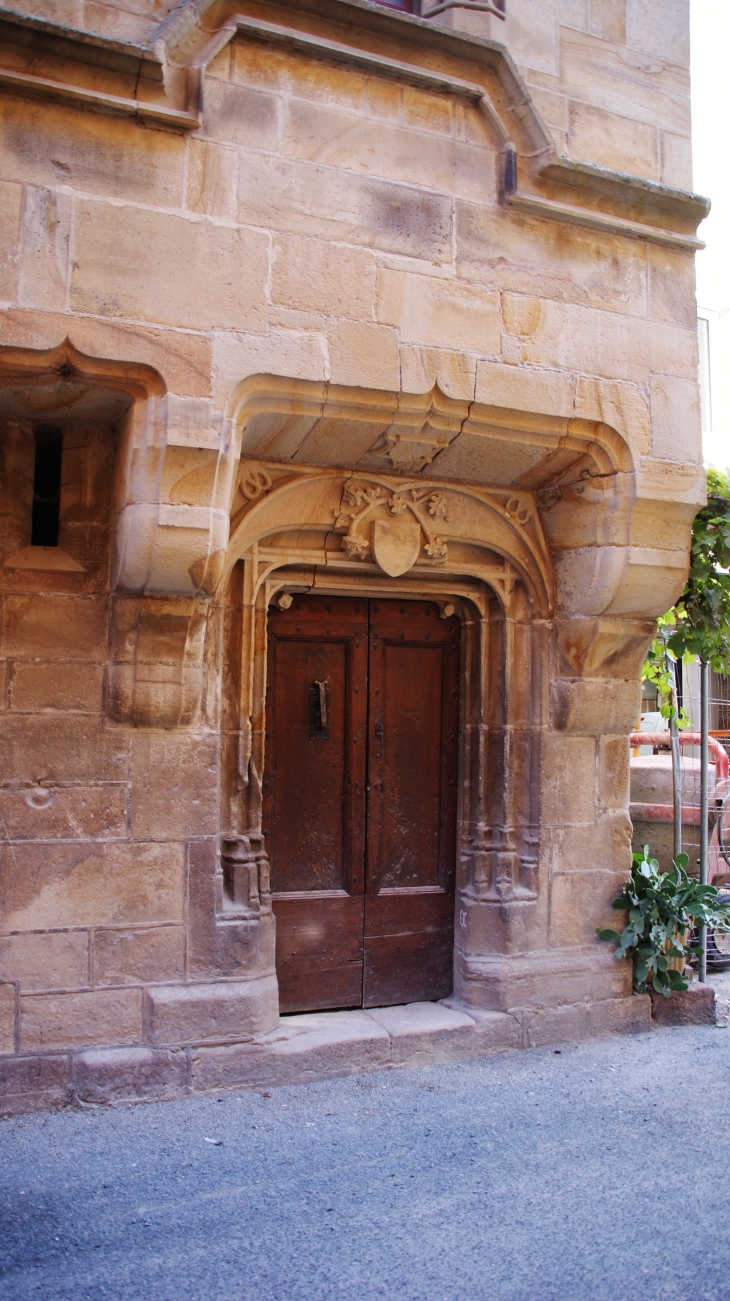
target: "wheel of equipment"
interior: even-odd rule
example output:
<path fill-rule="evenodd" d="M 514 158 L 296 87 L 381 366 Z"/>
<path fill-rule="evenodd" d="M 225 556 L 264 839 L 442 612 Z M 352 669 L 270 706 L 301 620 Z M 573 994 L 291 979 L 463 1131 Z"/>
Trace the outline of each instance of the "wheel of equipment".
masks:
<path fill-rule="evenodd" d="M 717 816 L 718 845 L 721 855 L 730 867 L 730 790 L 724 797 L 721 807 Z"/>
<path fill-rule="evenodd" d="M 730 970 L 730 921 L 720 926 L 707 928 L 706 960 L 708 968 L 717 971 Z M 725 903 L 730 902 L 730 891 L 724 890 L 718 893 L 718 902 Z"/>

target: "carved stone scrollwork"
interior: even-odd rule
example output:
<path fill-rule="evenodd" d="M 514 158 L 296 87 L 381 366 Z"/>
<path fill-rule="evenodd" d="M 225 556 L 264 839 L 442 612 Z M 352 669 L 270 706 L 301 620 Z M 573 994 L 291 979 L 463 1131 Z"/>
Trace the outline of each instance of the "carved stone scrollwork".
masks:
<path fill-rule="evenodd" d="M 239 480 L 239 487 L 244 497 L 250 501 L 255 500 L 270 489 L 272 485 L 272 479 L 268 472 L 261 466 L 249 464 L 245 464 L 241 469 Z"/>
<path fill-rule="evenodd" d="M 434 526 L 447 520 L 445 494 L 430 487 L 413 487 L 400 489 L 388 495 L 382 487 L 347 484 L 343 493 L 343 503 L 335 515 L 335 529 L 348 529 L 341 543 L 349 558 L 363 560 L 371 553 L 382 569 L 392 577 L 405 573 L 416 562 L 422 549 L 432 561 L 445 561 L 448 547 L 442 535 Z M 364 528 L 369 518 L 380 510 L 388 512 L 385 519 L 376 520 L 372 540 L 367 535 Z M 400 528 L 396 522 L 408 516 L 415 522 Z M 393 522 L 388 524 L 388 515 Z"/>

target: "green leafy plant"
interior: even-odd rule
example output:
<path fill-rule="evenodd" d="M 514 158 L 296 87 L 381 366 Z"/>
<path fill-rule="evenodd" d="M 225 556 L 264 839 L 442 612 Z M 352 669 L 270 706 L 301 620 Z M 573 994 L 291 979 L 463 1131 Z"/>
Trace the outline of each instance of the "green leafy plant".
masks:
<path fill-rule="evenodd" d="M 658 619 L 658 631 L 649 649 L 642 671 L 642 679 L 650 681 L 657 687 L 660 714 L 671 723 L 676 723 L 680 730 L 689 726 L 691 721 L 687 711 L 677 703 L 674 667 L 677 657 L 670 649 L 669 640 L 678 620 L 678 611 L 674 608 Z M 687 656 L 689 660 L 694 656 Z"/>
<path fill-rule="evenodd" d="M 675 720 L 681 728 L 689 722 L 676 707 L 672 693 L 673 683 L 672 661 L 692 662 L 699 657 L 718 673 L 730 675 L 730 476 L 709 468 L 707 474 L 708 502 L 696 515 L 693 525 L 689 576 L 683 593 L 674 607 L 660 619 L 658 633 L 651 646 L 641 676 L 658 686 L 662 716 Z"/>
<path fill-rule="evenodd" d="M 649 858 L 648 845 L 642 854 L 634 854 L 631 875 L 619 896 L 613 900 L 613 907 L 628 912 L 628 924 L 621 933 L 611 929 L 597 929 L 599 939 L 617 944 L 615 957 L 632 959 L 634 988 L 642 994 L 649 986 L 667 998 L 673 990 L 682 991 L 689 987 L 683 973 L 673 968 L 673 963 L 692 954 L 700 956 L 702 949 L 690 942 L 692 927 L 704 925 L 717 925 L 730 920 L 730 905 L 718 903 L 718 891 L 714 886 L 701 884 L 686 872 L 688 855 L 680 854 L 669 872 L 661 873 L 657 860 Z"/>

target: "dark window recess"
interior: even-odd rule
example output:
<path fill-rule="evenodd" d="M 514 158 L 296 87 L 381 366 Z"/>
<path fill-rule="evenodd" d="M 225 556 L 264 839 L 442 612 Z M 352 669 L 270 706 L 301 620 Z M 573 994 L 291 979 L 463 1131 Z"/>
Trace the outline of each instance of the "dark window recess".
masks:
<path fill-rule="evenodd" d="M 63 435 L 61 430 L 41 427 L 35 431 L 35 453 L 32 516 L 31 546 L 58 546 L 62 450 Z"/>

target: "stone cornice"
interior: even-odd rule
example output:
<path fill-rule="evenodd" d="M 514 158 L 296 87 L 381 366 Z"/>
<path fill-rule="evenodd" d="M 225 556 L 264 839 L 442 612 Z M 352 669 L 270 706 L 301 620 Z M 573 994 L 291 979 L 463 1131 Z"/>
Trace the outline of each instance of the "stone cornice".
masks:
<path fill-rule="evenodd" d="M 154 50 L 147 45 L 121 42 L 0 8 L 0 90 L 32 98 L 64 103 L 93 112 L 136 118 L 183 130 L 197 129 L 201 124 L 199 117 L 171 100 L 165 83 L 163 66 Z"/>
<path fill-rule="evenodd" d="M 0 10 L 0 90 L 69 103 L 93 111 L 131 116 L 183 131 L 195 130 L 203 123 L 203 73 L 207 65 L 233 37 L 276 45 L 313 58 L 367 70 L 376 75 L 469 100 L 486 116 L 503 159 L 503 200 L 506 206 L 547 220 L 585 226 L 607 234 L 628 236 L 690 252 L 703 246 L 696 236 L 697 226 L 710 209 L 707 199 L 560 156 L 507 50 L 501 45 L 360 0 L 289 0 L 286 6 L 270 3 L 264 7 L 255 0 L 182 0 L 146 44 L 123 43 Z"/>

